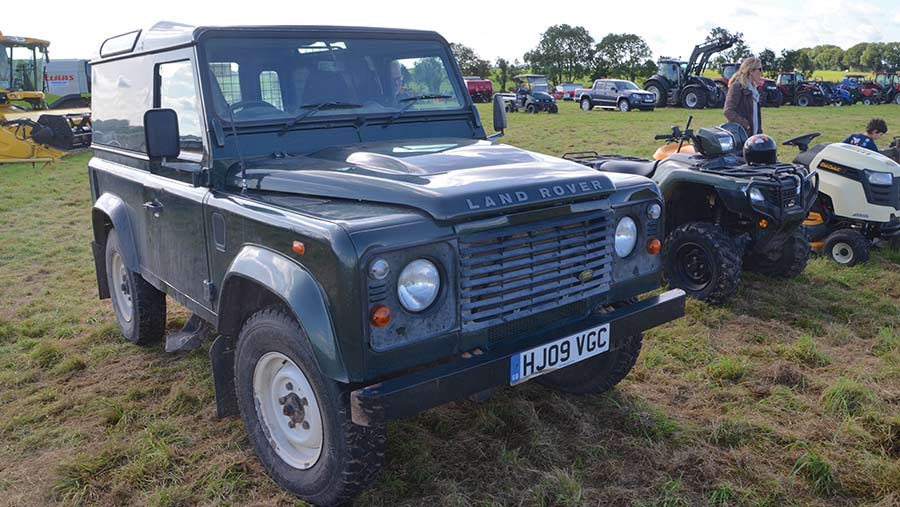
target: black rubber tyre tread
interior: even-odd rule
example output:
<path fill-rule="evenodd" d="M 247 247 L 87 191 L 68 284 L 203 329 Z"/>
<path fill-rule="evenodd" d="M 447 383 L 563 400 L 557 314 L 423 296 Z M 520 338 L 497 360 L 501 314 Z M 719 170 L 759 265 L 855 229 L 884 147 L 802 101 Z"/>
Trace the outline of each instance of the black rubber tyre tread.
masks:
<path fill-rule="evenodd" d="M 684 289 L 692 297 L 716 305 L 725 304 L 735 293 L 740 284 L 742 265 L 742 253 L 731 238 L 719 227 L 707 222 L 689 222 L 679 226 L 672 231 L 666 239 L 663 250 L 663 265 L 666 278 L 673 287 Z M 670 254 L 674 246 L 687 239 L 691 239 L 704 242 L 708 245 L 710 250 L 716 254 L 713 260 L 716 267 L 716 273 L 715 280 L 703 290 L 698 292 L 689 290 L 679 283 L 672 266 L 674 260 Z"/>
<path fill-rule="evenodd" d="M 667 89 L 660 84 L 655 82 L 649 86 L 653 86 L 658 89 L 660 93 L 656 94 L 656 98 L 655 107 L 665 107 L 667 104 Z M 645 86 L 645 91 L 648 88 Z"/>
<path fill-rule="evenodd" d="M 848 267 L 867 262 L 870 256 L 870 250 L 869 241 L 860 233 L 852 229 L 841 229 L 831 234 L 826 238 L 822 253 L 832 260 L 836 262 L 832 254 L 832 250 L 836 243 L 843 242 L 851 246 L 854 253 L 853 259 L 849 263 L 840 264 Z"/>
<path fill-rule="evenodd" d="M 804 93 L 797 96 L 795 100 L 795 105 L 799 107 L 808 107 L 813 105 L 813 101 L 810 95 Z M 800 103 L 805 101 L 805 106 Z M 801 97 L 803 100 L 801 101 Z"/>
<path fill-rule="evenodd" d="M 552 373 L 537 377 L 534 381 L 551 388 L 568 393 L 581 395 L 603 393 L 613 388 L 627 376 L 634 366 L 641 350 L 643 336 L 641 332 L 636 335 L 627 337 L 624 343 L 616 349 L 585 360 Z"/>
<path fill-rule="evenodd" d="M 367 427 L 355 425 L 350 418 L 349 387 L 327 378 L 319 370 L 307 335 L 289 311 L 280 305 L 256 311 L 242 326 L 235 352 L 235 383 L 240 411 L 246 430 L 260 460 L 267 472 L 280 486 L 305 501 L 323 507 L 344 505 L 375 482 L 383 466 L 386 443 L 386 428 L 383 424 Z M 290 357 L 303 371 L 314 390 L 323 418 L 324 437 L 322 454 L 316 464 L 308 470 L 298 470 L 284 463 L 269 443 L 257 414 L 253 391 L 253 376 L 256 363 L 263 353 L 275 350 Z M 318 487 L 316 491 L 303 491 L 304 486 Z M 276 342 L 274 346 L 261 342 Z"/>
<path fill-rule="evenodd" d="M 162 340 L 165 336 L 166 316 L 166 301 L 165 294 L 143 279 L 141 275 L 126 268 L 127 274 L 132 291 L 133 317 L 130 324 L 123 322 L 116 312 L 116 317 L 124 338 L 130 342 L 142 346 L 154 344 Z M 106 275 L 112 298 L 116 297 L 114 293 L 116 289 L 112 277 L 111 255 L 113 251 L 118 251 L 122 256 L 122 251 L 116 229 L 111 229 L 107 237 L 105 252 Z M 116 304 L 113 299 L 113 308 L 115 313 Z"/>
<path fill-rule="evenodd" d="M 535 114 L 538 112 L 536 106 L 532 104 L 530 104 L 526 106 L 526 112 L 530 114 Z"/>
<path fill-rule="evenodd" d="M 585 97 L 580 101 L 579 106 L 582 111 L 587 112 L 591 111 L 593 108 L 593 104 L 590 98 Z M 589 105 L 589 108 L 585 110 L 583 105 L 586 103 Z"/>
<path fill-rule="evenodd" d="M 782 254 L 777 260 L 772 261 L 762 256 L 754 256 L 748 264 L 751 269 L 759 273 L 767 276 L 788 279 L 796 277 L 804 271 L 810 255 L 810 249 L 808 237 L 803 227 L 797 227 L 783 245 Z"/>
<path fill-rule="evenodd" d="M 689 88 L 682 92 L 681 101 L 682 105 L 686 108 L 699 110 L 705 108 L 708 101 L 706 96 L 701 90 L 694 88 Z M 687 106 L 685 101 L 686 97 L 689 93 L 695 93 L 697 97 L 697 102 L 693 108 Z"/>

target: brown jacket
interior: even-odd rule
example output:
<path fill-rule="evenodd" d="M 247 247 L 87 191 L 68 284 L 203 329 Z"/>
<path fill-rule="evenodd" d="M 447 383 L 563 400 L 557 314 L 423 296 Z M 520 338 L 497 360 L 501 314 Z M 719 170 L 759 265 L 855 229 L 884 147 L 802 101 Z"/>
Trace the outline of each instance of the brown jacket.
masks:
<path fill-rule="evenodd" d="M 753 100 L 752 93 L 749 89 L 745 88 L 737 81 L 729 85 L 724 108 L 724 115 L 730 122 L 734 122 L 742 125 L 749 135 L 753 134 L 751 118 L 753 114 Z M 762 132 L 761 110 L 757 106 L 757 123 L 759 126 L 759 131 Z"/>

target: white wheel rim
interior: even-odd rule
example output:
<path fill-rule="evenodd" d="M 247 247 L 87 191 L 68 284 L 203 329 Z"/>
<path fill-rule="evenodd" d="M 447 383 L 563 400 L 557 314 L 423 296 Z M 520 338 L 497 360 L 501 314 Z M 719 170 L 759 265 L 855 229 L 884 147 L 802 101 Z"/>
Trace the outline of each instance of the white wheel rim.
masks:
<path fill-rule="evenodd" d="M 658 101 L 659 99 L 660 93 L 656 86 L 652 86 L 647 88 L 647 91 L 649 91 L 654 94 L 656 100 Z"/>
<path fill-rule="evenodd" d="M 584 101 L 582 101 L 581 106 L 582 110 L 587 111 L 588 111 L 591 109 L 590 102 L 586 100 Z"/>
<path fill-rule="evenodd" d="M 697 105 L 698 100 L 695 94 L 688 94 L 685 101 L 686 105 L 690 108 L 692 108 Z"/>
<path fill-rule="evenodd" d="M 128 273 L 123 259 L 117 250 L 112 252 L 112 281 L 115 286 L 111 288 L 116 294 L 114 301 L 116 309 L 120 317 L 126 322 L 131 322 L 133 318 L 134 308 L 132 297 L 132 288 L 129 282 Z"/>
<path fill-rule="evenodd" d="M 847 264 L 853 261 L 854 255 L 853 248 L 847 242 L 838 242 L 833 245 L 831 251 L 833 259 L 840 264 Z"/>
<path fill-rule="evenodd" d="M 628 110 L 628 106 L 627 102 L 622 101 L 621 103 L 620 101 L 620 105 L 619 109 L 624 112 L 627 112 Z"/>
<path fill-rule="evenodd" d="M 278 352 L 268 352 L 258 360 L 254 370 L 253 379 L 254 396 L 258 415 L 270 444 L 280 458 L 291 467 L 302 470 L 308 469 L 315 465 L 321 454 L 324 439 L 321 412 L 314 392 L 307 378 L 300 368 L 288 357 Z"/>

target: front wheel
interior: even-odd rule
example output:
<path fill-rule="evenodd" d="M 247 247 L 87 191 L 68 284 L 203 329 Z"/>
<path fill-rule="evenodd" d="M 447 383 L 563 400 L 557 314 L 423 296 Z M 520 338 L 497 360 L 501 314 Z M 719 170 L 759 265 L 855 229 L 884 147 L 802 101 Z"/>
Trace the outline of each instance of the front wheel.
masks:
<path fill-rule="evenodd" d="M 258 457 L 269 474 L 279 485 L 307 502 L 321 506 L 334 506 L 346 503 L 372 483 L 383 465 L 384 449 L 386 439 L 384 426 L 363 427 L 351 423 L 349 389 L 320 373 L 306 333 L 285 309 L 274 307 L 259 311 L 249 318 L 241 329 L 235 353 L 235 382 L 238 401 L 244 425 Z"/>
<path fill-rule="evenodd" d="M 869 259 L 870 253 L 869 241 L 863 235 L 857 231 L 852 229 L 841 229 L 831 234 L 826 238 L 823 251 L 830 258 L 839 264 L 846 266 L 853 266 L 865 262 Z"/>
<path fill-rule="evenodd" d="M 896 104 L 900 105 L 900 93 L 897 93 L 892 101 Z"/>
<path fill-rule="evenodd" d="M 812 101 L 810 96 L 806 94 L 802 94 L 796 97 L 795 102 L 797 106 L 802 107 L 807 107 L 811 105 Z"/>
<path fill-rule="evenodd" d="M 705 107 L 706 103 L 705 97 L 696 89 L 690 89 L 685 92 L 682 98 L 682 102 L 685 107 L 689 109 L 702 109 Z"/>
<path fill-rule="evenodd" d="M 554 114 L 558 113 L 558 105 L 556 104 L 552 104 L 549 106 L 548 113 L 550 114 Z"/>
<path fill-rule="evenodd" d="M 625 378 L 635 364 L 640 352 L 642 344 L 642 333 L 623 338 L 619 344 L 610 343 L 611 350 L 562 369 L 539 377 L 535 379 L 538 383 L 557 390 L 574 394 L 592 394 L 605 392 L 611 389 Z"/>
<path fill-rule="evenodd" d="M 588 98 L 586 97 L 582 99 L 580 103 L 580 107 L 582 111 L 591 111 L 593 108 L 592 101 Z"/>
<path fill-rule="evenodd" d="M 865 97 L 862 99 L 862 103 L 867 106 L 874 105 L 875 103 L 874 99 L 870 97 Z"/>
<path fill-rule="evenodd" d="M 536 107 L 532 104 L 530 104 L 526 106 L 526 112 L 530 114 L 535 114 L 537 111 Z"/>
<path fill-rule="evenodd" d="M 740 282 L 742 262 L 740 250 L 731 238 L 719 227 L 713 224 L 704 222 L 689 222 L 679 226 L 667 237 L 663 252 L 663 262 L 665 275 L 671 286 L 683 289 L 689 296 L 714 304 L 724 304 L 734 295 Z"/>
<path fill-rule="evenodd" d="M 623 99 L 619 101 L 618 105 L 618 109 L 622 112 L 629 112 L 630 110 L 630 105 L 628 101 L 628 100 Z"/>
<path fill-rule="evenodd" d="M 165 294 L 151 285 L 138 273 L 132 271 L 126 266 L 120 241 L 116 229 L 111 229 L 107 238 L 105 258 L 107 281 L 115 315 L 123 335 L 127 341 L 140 345 L 152 344 L 159 341 L 165 336 L 166 308 Z"/>
<path fill-rule="evenodd" d="M 765 254 L 757 254 L 749 259 L 750 268 L 766 276 L 789 279 L 798 276 L 806 267 L 810 253 L 810 249 L 808 237 L 804 228 L 798 226 L 784 242 L 779 250 Z"/>

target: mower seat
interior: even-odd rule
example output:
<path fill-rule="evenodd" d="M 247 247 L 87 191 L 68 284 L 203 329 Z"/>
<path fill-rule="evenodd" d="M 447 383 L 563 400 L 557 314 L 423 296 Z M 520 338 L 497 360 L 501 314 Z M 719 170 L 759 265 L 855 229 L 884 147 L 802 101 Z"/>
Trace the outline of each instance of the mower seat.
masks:
<path fill-rule="evenodd" d="M 793 163 L 802 165 L 808 169 L 812 169 L 810 166 L 815 156 L 831 143 L 820 143 L 815 146 L 805 151 L 801 152 L 794 158 Z"/>
<path fill-rule="evenodd" d="M 595 167 L 601 171 L 628 174 L 637 175 L 651 178 L 656 168 L 658 161 L 644 160 L 646 161 L 622 160 L 608 160 Z"/>

